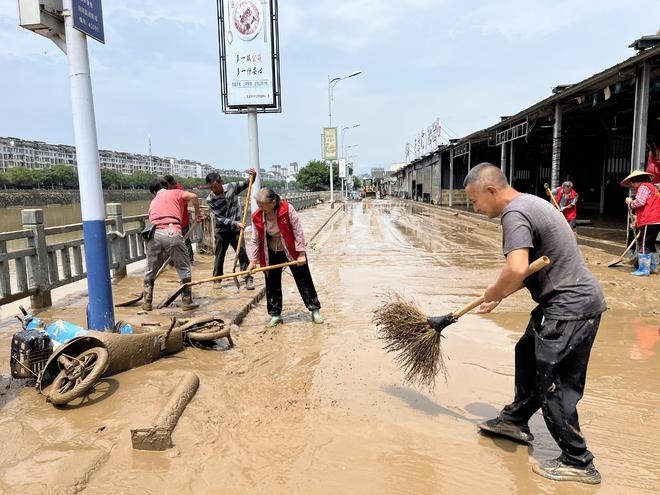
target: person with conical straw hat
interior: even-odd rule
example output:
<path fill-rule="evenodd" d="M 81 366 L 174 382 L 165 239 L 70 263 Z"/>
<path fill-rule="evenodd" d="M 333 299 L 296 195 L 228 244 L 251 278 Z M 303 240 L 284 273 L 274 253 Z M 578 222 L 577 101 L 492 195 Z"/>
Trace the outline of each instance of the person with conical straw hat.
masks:
<path fill-rule="evenodd" d="M 635 189 L 635 198 L 627 197 L 625 200 L 630 209 L 636 214 L 636 227 L 640 232 L 638 239 L 638 269 L 631 273 L 636 276 L 648 276 L 658 270 L 659 264 L 659 256 L 655 245 L 660 229 L 660 192 L 652 182 L 654 177 L 651 173 L 637 169 L 631 173 L 621 182 L 621 186 L 631 189 Z"/>

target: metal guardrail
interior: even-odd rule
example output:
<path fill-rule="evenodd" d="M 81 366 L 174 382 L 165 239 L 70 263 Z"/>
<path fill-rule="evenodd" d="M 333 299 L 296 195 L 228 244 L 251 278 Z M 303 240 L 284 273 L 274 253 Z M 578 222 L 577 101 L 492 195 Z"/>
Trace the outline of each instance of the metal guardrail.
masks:
<path fill-rule="evenodd" d="M 87 278 L 85 261 L 82 223 L 50 227 L 44 227 L 43 209 L 24 209 L 22 213 L 23 230 L 0 233 L 0 306 L 30 296 L 32 308 L 41 308 L 51 305 L 51 290 Z M 123 216 L 121 203 L 109 203 L 107 207 L 108 217 L 105 221 L 109 264 L 115 278 L 126 276 L 126 266 L 146 258 L 146 244 L 140 235 L 148 219 L 148 215 Z M 211 214 L 191 236 L 191 241 L 213 251 L 215 243 L 215 220 Z M 313 206 L 320 197 L 319 193 L 297 193 L 282 196 L 299 210 Z M 52 241 L 53 236 L 77 234 L 76 238 L 57 242 Z"/>

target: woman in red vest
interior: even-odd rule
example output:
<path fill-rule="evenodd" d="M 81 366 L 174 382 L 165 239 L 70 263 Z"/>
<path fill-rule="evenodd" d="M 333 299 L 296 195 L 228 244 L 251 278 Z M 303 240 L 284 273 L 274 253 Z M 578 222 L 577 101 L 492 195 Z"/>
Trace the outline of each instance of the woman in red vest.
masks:
<path fill-rule="evenodd" d="M 621 183 L 623 187 L 636 189 L 635 199 L 628 197 L 624 200 L 636 215 L 636 226 L 640 233 L 638 240 L 638 269 L 631 274 L 639 276 L 647 276 L 658 268 L 658 255 L 655 245 L 656 240 L 660 231 L 660 191 L 652 184 L 653 174 L 644 171 L 638 170 L 628 175 Z"/>
<path fill-rule="evenodd" d="M 573 188 L 573 183 L 569 181 L 565 181 L 561 187 L 555 188 L 552 192 L 555 197 L 555 199 L 560 208 L 560 212 L 562 212 L 570 226 L 575 231 L 576 227 L 577 205 L 578 195 Z"/>
<path fill-rule="evenodd" d="M 250 258 L 249 271 L 255 268 L 257 263 L 262 267 L 297 260 L 299 265 L 289 266 L 306 308 L 311 311 L 312 321 L 318 324 L 324 323 L 320 313 L 320 305 L 307 262 L 305 242 L 303 230 L 298 214 L 292 205 L 282 199 L 271 188 L 262 188 L 255 197 L 259 208 L 252 214 L 252 236 L 250 246 Z M 282 307 L 281 268 L 265 271 L 266 285 L 267 311 L 271 317 L 268 327 L 274 327 L 284 322 L 281 316 Z"/>

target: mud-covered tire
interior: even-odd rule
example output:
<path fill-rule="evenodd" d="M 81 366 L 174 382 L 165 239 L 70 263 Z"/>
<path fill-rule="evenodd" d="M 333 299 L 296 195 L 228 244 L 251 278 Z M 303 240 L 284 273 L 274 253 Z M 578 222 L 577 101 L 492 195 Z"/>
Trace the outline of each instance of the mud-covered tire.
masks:
<path fill-rule="evenodd" d="M 63 405 L 81 396 L 91 388 L 106 370 L 108 366 L 108 351 L 103 347 L 95 347 L 86 350 L 77 356 L 69 369 L 62 369 L 55 378 L 52 384 L 47 400 L 54 405 Z"/>
<path fill-rule="evenodd" d="M 186 337 L 192 341 L 202 342 L 217 340 L 221 338 L 230 336 L 230 328 L 225 328 L 224 323 L 210 323 L 205 327 L 192 331 L 186 332 Z"/>

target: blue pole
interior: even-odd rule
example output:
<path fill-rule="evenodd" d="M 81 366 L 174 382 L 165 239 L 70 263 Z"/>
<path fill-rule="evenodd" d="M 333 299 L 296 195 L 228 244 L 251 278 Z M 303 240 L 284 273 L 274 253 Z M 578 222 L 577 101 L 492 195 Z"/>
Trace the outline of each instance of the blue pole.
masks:
<path fill-rule="evenodd" d="M 87 324 L 90 329 L 99 330 L 108 330 L 114 326 L 114 316 L 105 225 L 105 207 L 103 198 L 92 92 L 86 36 L 74 28 L 71 13 L 71 0 L 64 0 L 66 44 L 71 92 L 73 121 L 79 181 L 89 300 L 87 310 Z"/>

